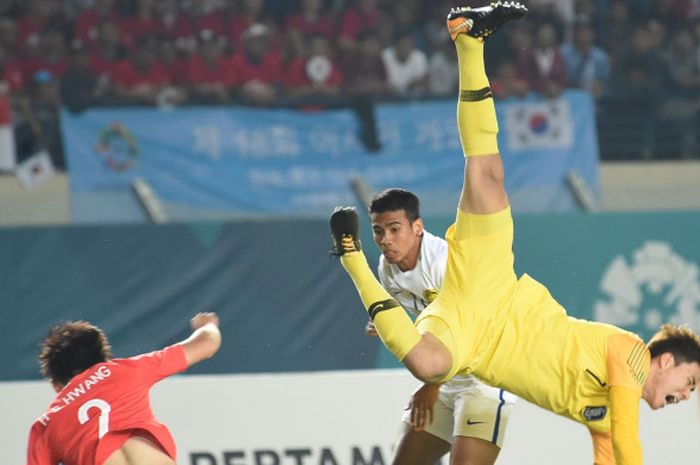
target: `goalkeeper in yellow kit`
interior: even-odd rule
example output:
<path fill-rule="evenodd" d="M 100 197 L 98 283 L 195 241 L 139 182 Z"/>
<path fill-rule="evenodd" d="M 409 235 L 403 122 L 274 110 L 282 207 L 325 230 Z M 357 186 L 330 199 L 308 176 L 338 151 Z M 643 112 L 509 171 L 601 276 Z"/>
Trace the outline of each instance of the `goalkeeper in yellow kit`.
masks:
<path fill-rule="evenodd" d="M 497 125 L 495 109 L 483 63 L 483 42 L 504 22 L 522 17 L 528 10 L 517 2 L 496 2 L 481 8 L 452 8 L 447 24 L 457 49 L 460 71 L 460 92 L 457 117 L 463 149 L 468 160 L 455 223 L 447 230 L 448 262 L 443 286 L 436 300 L 423 311 L 414 324 L 395 300 L 378 283 L 368 266 L 358 239 L 358 214 L 350 207 L 337 208 L 330 220 L 335 251 L 355 285 L 382 341 L 419 380 L 440 383 L 458 374 L 473 374 L 489 384 L 505 389 L 537 405 L 585 424 L 592 433 L 595 465 L 641 465 L 642 451 L 638 433 L 639 400 L 644 399 L 654 410 L 687 399 L 700 379 L 700 338 L 687 328 L 664 325 L 646 346 L 637 335 L 613 326 L 569 317 L 544 286 L 525 274 L 518 279 L 513 269 L 513 225 L 497 143 Z"/>

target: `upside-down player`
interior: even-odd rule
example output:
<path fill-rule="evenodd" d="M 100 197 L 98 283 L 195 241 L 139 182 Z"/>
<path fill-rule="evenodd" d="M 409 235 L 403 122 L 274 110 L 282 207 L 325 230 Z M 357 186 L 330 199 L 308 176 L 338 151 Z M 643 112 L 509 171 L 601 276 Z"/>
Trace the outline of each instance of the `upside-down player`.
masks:
<path fill-rule="evenodd" d="M 403 427 L 394 454 L 392 465 L 434 465 L 449 451 L 451 465 L 493 465 L 499 455 L 515 397 L 503 390 L 486 385 L 472 375 L 456 376 L 444 384 L 425 383 L 415 391 L 403 416 Z M 410 191 L 395 188 L 382 191 L 372 198 L 369 210 L 375 242 L 382 252 L 377 270 L 380 283 L 406 310 L 416 316 L 436 298 L 443 282 L 447 257 L 447 245 L 444 239 L 433 235 L 424 229 L 418 197 Z M 377 335 L 370 320 L 367 333 Z"/>
<path fill-rule="evenodd" d="M 568 317 L 564 309 L 554 300 L 545 287 L 526 274 L 517 279 L 513 266 L 513 225 L 498 148 L 496 114 L 483 63 L 483 40 L 505 22 L 523 16 L 527 8 L 515 2 L 496 2 L 484 8 L 455 8 L 448 14 L 448 27 L 456 45 L 460 70 L 460 94 L 457 113 L 462 147 L 468 159 L 455 224 L 447 230 L 448 262 L 443 286 L 437 298 L 420 314 L 415 325 L 374 278 L 361 251 L 358 236 L 358 217 L 353 208 L 338 208 L 331 217 L 331 229 L 337 254 L 356 286 L 362 300 L 384 344 L 420 380 L 437 383 L 459 374 L 471 373 L 491 385 L 502 388 L 537 405 L 587 425 L 593 437 L 595 464 L 638 465 L 644 461 L 638 430 L 639 400 L 644 399 L 653 410 L 687 399 L 700 379 L 700 338 L 688 329 L 665 324 L 646 346 L 637 335 L 613 326 Z"/>
<path fill-rule="evenodd" d="M 175 445 L 169 430 L 156 420 L 150 407 L 149 391 L 155 383 L 213 356 L 217 352 L 221 342 L 218 316 L 213 313 L 199 313 L 191 319 L 192 334 L 186 340 L 160 350 L 125 359 L 112 359 L 110 345 L 102 330 L 84 321 L 62 323 L 52 327 L 42 345 L 39 358 L 43 374 L 49 379 L 58 394 L 47 410 L 32 426 L 28 446 L 27 465 L 149 465 L 175 465 Z"/>

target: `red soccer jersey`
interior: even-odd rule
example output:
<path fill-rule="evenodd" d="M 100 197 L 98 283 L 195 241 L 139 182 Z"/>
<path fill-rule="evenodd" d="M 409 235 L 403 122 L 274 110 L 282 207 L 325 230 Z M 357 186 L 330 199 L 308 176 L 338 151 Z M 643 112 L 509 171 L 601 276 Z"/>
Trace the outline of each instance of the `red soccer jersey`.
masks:
<path fill-rule="evenodd" d="M 76 376 L 62 389 L 46 411 L 32 426 L 28 446 L 27 465 L 56 465 L 60 462 L 72 465 L 100 465 L 133 434 L 146 435 L 160 445 L 164 452 L 175 460 L 175 445 L 169 430 L 156 420 L 150 407 L 149 391 L 156 382 L 187 368 L 185 354 L 181 345 L 177 344 L 161 350 L 126 359 L 117 359 L 95 365 Z"/>

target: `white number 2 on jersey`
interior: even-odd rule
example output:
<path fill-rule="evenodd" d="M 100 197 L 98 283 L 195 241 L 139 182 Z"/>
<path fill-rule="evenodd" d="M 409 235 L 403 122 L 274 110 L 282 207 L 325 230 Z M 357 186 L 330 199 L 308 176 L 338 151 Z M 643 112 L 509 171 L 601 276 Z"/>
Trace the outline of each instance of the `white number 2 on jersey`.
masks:
<path fill-rule="evenodd" d="M 91 408 L 96 408 L 100 411 L 99 422 L 99 430 L 98 434 L 100 440 L 109 430 L 109 414 L 111 410 L 110 404 L 103 400 L 98 398 L 95 398 L 84 403 L 78 410 L 78 418 L 81 425 L 85 424 L 89 419 L 88 413 Z"/>

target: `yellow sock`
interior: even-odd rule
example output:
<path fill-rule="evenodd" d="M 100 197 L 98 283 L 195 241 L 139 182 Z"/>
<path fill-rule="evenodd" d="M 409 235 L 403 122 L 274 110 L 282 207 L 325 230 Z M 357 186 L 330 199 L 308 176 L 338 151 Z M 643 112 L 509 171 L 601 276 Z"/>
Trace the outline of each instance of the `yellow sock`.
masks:
<path fill-rule="evenodd" d="M 359 252 L 345 253 L 341 258 L 341 262 L 355 284 L 361 299 L 372 320 L 383 344 L 401 361 L 420 340 L 420 334 L 404 310 L 386 291 L 376 279 L 370 269 L 363 253 Z"/>
<path fill-rule="evenodd" d="M 485 70 L 483 51 L 484 45 L 483 40 L 477 39 L 464 34 L 459 34 L 455 41 L 459 63 L 460 83 L 460 95 L 457 107 L 457 118 L 460 136 L 465 157 L 495 154 L 499 152 L 497 140 L 498 126 L 494 104 Z"/>

